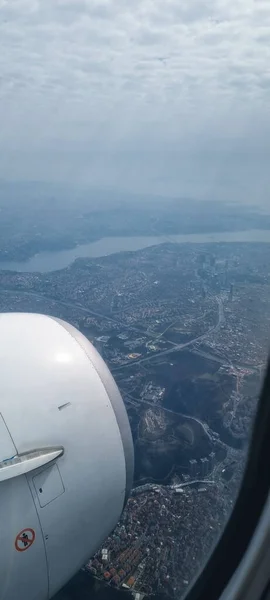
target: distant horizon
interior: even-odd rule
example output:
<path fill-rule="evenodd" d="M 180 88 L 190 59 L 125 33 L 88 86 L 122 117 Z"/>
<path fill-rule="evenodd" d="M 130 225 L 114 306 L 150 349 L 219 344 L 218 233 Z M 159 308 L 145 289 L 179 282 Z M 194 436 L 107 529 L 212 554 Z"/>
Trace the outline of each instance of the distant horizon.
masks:
<path fill-rule="evenodd" d="M 40 188 L 39 192 L 44 191 L 46 196 L 46 188 L 48 189 L 47 194 L 64 192 L 68 195 L 77 194 L 90 194 L 113 195 L 121 197 L 125 195 L 129 196 L 133 200 L 138 199 L 144 201 L 148 200 L 150 203 L 155 201 L 164 202 L 183 202 L 214 204 L 218 201 L 220 206 L 245 207 L 249 210 L 258 210 L 270 215 L 270 203 L 267 198 L 261 199 L 259 204 L 256 200 L 244 201 L 238 198 L 225 198 L 221 200 L 217 200 L 213 197 L 206 198 L 202 198 L 178 192 L 171 193 L 160 193 L 152 191 L 147 191 L 141 190 L 135 191 L 131 189 L 120 188 L 109 186 L 95 186 L 81 182 L 77 182 L 71 183 L 67 181 L 59 180 L 45 181 L 41 179 L 11 179 L 0 177 L 0 202 L 5 199 L 1 197 L 3 191 L 2 186 L 13 188 L 21 186 L 33 186 Z"/>

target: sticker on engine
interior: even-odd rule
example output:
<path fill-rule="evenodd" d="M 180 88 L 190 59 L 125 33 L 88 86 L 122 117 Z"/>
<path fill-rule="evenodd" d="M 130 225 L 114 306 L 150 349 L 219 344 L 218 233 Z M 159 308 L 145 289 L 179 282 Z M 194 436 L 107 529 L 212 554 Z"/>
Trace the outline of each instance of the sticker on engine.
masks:
<path fill-rule="evenodd" d="M 15 540 L 15 547 L 17 551 L 21 552 L 26 550 L 31 547 L 35 540 L 35 531 L 31 528 L 26 528 L 19 532 Z"/>

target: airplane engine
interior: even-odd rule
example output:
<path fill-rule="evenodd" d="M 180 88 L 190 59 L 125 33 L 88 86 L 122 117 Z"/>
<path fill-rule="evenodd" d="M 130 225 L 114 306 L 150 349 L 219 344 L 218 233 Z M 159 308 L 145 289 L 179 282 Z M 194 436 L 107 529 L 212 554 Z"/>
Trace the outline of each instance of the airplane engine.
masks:
<path fill-rule="evenodd" d="M 93 555 L 118 522 L 132 486 L 134 459 L 132 436 L 124 404 L 113 378 L 101 357 L 89 341 L 73 326 L 57 318 L 38 314 L 9 313 L 0 315 L 0 537 L 0 600 L 12 600 L 24 597 L 30 600 L 44 600 L 52 597 Z"/>

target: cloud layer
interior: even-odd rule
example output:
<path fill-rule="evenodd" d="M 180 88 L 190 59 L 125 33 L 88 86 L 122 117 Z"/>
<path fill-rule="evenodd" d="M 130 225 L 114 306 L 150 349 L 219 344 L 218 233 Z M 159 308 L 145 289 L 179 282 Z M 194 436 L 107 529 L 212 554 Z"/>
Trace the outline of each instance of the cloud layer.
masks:
<path fill-rule="evenodd" d="M 205 197 L 230 193 L 243 199 L 250 189 L 251 173 L 253 184 L 252 198 L 256 193 L 263 197 L 268 182 L 266 166 L 269 159 L 270 55 L 270 0 L 158 0 L 0 0 L 0 107 L 1 129 L 0 153 L 1 165 L 0 177 L 55 179 L 70 179 L 80 182 L 181 194 L 190 191 Z"/>

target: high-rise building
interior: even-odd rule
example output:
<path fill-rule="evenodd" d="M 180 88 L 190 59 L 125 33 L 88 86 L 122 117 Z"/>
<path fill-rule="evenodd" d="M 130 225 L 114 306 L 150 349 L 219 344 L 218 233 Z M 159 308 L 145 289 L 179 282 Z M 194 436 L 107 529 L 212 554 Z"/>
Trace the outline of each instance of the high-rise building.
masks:
<path fill-rule="evenodd" d="M 190 469 L 190 476 L 193 477 L 197 474 L 197 461 L 196 459 L 192 459 L 189 461 Z"/>
<path fill-rule="evenodd" d="M 233 291 L 234 287 L 233 289 L 233 284 L 230 284 L 229 300 L 230 301 L 234 300 L 233 299 Z"/>
<path fill-rule="evenodd" d="M 203 477 L 207 476 L 209 469 L 209 460 L 205 457 L 200 459 L 201 467 L 201 476 Z"/>
<path fill-rule="evenodd" d="M 211 471 L 212 471 L 215 465 L 215 452 L 212 451 L 209 456 L 209 466 Z"/>
<path fill-rule="evenodd" d="M 201 465 L 200 463 L 201 470 L 200 468 L 200 474 L 203 478 L 204 474 L 204 458 L 201 458 L 200 461 Z"/>

